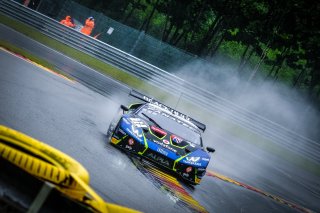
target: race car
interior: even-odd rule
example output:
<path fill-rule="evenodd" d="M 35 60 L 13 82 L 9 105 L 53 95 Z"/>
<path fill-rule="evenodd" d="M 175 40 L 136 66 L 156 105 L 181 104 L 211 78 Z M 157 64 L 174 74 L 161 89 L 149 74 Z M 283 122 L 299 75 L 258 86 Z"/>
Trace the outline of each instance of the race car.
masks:
<path fill-rule="evenodd" d="M 184 179 L 188 183 L 194 185 L 199 184 L 205 173 L 210 160 L 209 152 L 216 151 L 210 147 L 204 149 L 201 135 L 201 131 L 204 132 L 206 128 L 204 124 L 197 121 L 165 105 L 160 102 L 137 91 L 133 90 L 128 94 L 143 101 L 143 103 L 132 104 L 128 107 L 121 104 L 120 113 L 110 124 L 107 135 L 110 143 L 126 151 L 143 157 L 153 162 L 174 172 Z"/>

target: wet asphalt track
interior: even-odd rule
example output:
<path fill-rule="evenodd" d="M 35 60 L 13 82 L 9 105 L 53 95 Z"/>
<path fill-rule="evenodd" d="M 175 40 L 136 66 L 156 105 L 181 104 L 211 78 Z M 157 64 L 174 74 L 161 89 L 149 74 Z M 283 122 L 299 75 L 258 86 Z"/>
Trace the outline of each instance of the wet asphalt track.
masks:
<path fill-rule="evenodd" d="M 75 158 L 89 170 L 91 177 L 91 185 L 105 200 L 147 212 L 185 212 L 186 208 L 176 204 L 167 194 L 157 188 L 154 183 L 143 175 L 126 155 L 106 143 L 105 133 L 111 119 L 119 104 L 131 102 L 127 97 L 128 88 L 107 78 L 101 78 L 100 74 L 94 72 L 86 67 L 24 37 L 0 25 L 1 35 L 5 35 L 6 39 L 38 54 L 56 64 L 58 68 L 70 73 L 92 89 L 89 89 L 81 84 L 68 81 L 45 71 L 5 52 L 0 52 L 1 73 L 0 78 L 0 123 L 23 132 L 47 143 L 61 150 Z M 209 127 L 204 139 L 218 150 L 213 156 L 208 169 L 215 171 L 289 200 L 316 211 L 320 210 L 319 203 L 319 182 L 318 178 L 256 148 L 221 131 L 214 131 Z M 202 205 L 208 212 L 295 212 L 297 211 L 254 192 L 212 177 L 206 176 L 200 185 L 193 189 L 186 188 L 190 195 Z"/>

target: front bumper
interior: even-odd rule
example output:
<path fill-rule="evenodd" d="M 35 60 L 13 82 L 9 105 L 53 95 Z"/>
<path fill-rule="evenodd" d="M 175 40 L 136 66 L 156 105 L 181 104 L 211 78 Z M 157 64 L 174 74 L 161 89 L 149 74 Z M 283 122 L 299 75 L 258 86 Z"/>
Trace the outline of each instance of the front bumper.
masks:
<path fill-rule="evenodd" d="M 185 164 L 179 161 L 175 162 L 174 160 L 170 159 L 155 151 L 149 149 L 148 144 L 145 138 L 143 142 L 136 139 L 131 135 L 127 133 L 118 126 L 115 129 L 114 133 L 112 135 L 110 142 L 115 145 L 126 151 L 136 154 L 140 155 L 150 160 L 158 165 L 162 166 L 175 172 L 188 182 L 192 184 L 199 184 L 206 171 L 206 168 L 196 167 Z"/>

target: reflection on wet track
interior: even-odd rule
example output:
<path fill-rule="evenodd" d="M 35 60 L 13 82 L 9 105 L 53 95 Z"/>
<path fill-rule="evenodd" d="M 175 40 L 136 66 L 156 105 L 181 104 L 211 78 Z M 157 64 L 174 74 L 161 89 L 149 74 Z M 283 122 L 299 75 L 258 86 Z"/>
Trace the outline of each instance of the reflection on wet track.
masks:
<path fill-rule="evenodd" d="M 223 175 L 216 173 L 212 171 L 207 171 L 206 175 L 225 181 L 229 183 L 231 183 L 255 192 L 262 195 L 274 200 L 282 204 L 286 205 L 291 208 L 296 209 L 302 212 L 309 213 L 313 212 L 312 211 L 306 208 L 300 206 L 296 204 L 286 200 L 280 197 L 273 195 L 269 193 L 243 183 L 237 181 Z"/>
<path fill-rule="evenodd" d="M 145 175 L 156 187 L 166 194 L 175 203 L 190 210 L 197 212 L 207 212 L 207 210 L 187 192 L 185 188 L 195 188 L 189 185 L 189 186 L 182 183 L 178 181 L 176 177 L 172 176 L 159 168 L 157 166 L 142 158 L 138 158 L 134 156 L 130 156 L 130 158 L 137 167 L 141 173 Z M 305 213 L 312 213 L 313 211 L 286 200 L 278 196 L 273 195 L 269 193 L 243 183 L 237 181 L 218 173 L 211 171 L 207 171 L 206 175 L 244 188 L 257 193 L 289 207 Z"/>
<path fill-rule="evenodd" d="M 157 168 L 148 161 L 142 159 L 140 160 L 134 157 L 131 157 L 132 161 L 137 167 L 147 178 L 149 180 L 159 189 L 167 195 L 173 202 L 182 207 L 191 210 L 195 212 L 207 212 L 207 210 L 202 206 L 188 193 L 180 182 L 174 177 L 164 172 Z"/>

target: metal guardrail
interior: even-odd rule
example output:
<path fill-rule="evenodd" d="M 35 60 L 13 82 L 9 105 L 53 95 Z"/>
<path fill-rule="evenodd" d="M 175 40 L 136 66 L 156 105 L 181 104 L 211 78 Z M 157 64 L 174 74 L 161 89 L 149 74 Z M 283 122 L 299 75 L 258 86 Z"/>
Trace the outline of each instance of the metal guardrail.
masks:
<path fill-rule="evenodd" d="M 55 20 L 13 1 L 7 0 L 0 0 L 0 12 L 29 25 L 35 28 L 44 34 L 67 45 L 120 68 L 127 72 L 135 75 L 141 79 L 149 82 L 165 90 L 169 93 L 176 95 L 199 106 L 233 122 L 253 132 L 271 140 L 284 147 L 308 158 L 317 163 L 320 163 L 320 144 L 266 118 L 245 109 L 227 100 L 199 87 L 199 86 L 186 81 L 174 75 L 145 62 L 133 56 L 100 41 L 82 34 L 70 28 L 63 26 Z"/>

